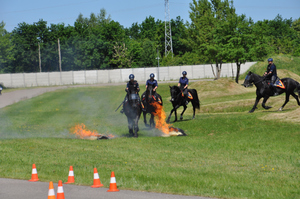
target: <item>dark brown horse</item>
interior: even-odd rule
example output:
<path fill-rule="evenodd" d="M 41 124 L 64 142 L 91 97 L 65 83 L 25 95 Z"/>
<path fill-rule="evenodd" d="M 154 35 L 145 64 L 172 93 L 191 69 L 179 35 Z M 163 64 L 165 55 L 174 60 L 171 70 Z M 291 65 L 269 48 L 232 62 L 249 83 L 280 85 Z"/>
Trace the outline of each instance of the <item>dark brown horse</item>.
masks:
<path fill-rule="evenodd" d="M 250 71 L 247 75 L 243 84 L 243 86 L 248 87 L 253 83 L 257 87 L 256 92 L 256 98 L 255 103 L 251 110 L 248 112 L 250 113 L 254 112 L 260 99 L 263 98 L 262 107 L 265 109 L 269 109 L 273 107 L 267 106 L 265 105 L 270 96 L 273 96 L 274 92 L 271 89 L 264 77 L 258 75 Z M 296 100 L 299 106 L 300 106 L 299 98 L 298 97 L 294 92 L 296 89 L 300 97 L 300 84 L 296 81 L 290 78 L 284 78 L 282 79 L 281 79 L 284 89 L 282 88 L 276 87 L 275 90 L 279 95 L 283 93 L 286 93 L 286 98 L 284 103 L 279 109 L 280 112 L 289 101 L 289 98 L 291 94 Z"/>
<path fill-rule="evenodd" d="M 143 114 L 145 126 L 154 127 L 155 127 L 154 118 L 153 112 L 155 112 L 156 107 L 151 104 L 155 102 L 156 102 L 160 105 L 161 105 L 162 107 L 163 103 L 161 96 L 155 91 L 153 91 L 153 86 L 149 84 L 146 91 L 143 93 L 142 98 L 143 103 L 145 107 L 145 111 L 143 111 Z M 150 118 L 149 125 L 147 123 L 146 116 L 149 112 L 151 114 Z"/>
<path fill-rule="evenodd" d="M 175 123 L 177 120 L 177 110 L 181 105 L 182 107 L 183 105 L 184 109 L 180 116 L 180 120 L 184 119 L 183 118 L 183 115 L 186 109 L 187 109 L 187 105 L 185 103 L 184 97 L 179 87 L 177 86 L 170 86 L 171 102 L 173 106 L 173 108 L 170 113 L 169 118 L 168 116 L 167 122 L 169 122 L 172 114 L 175 110 Z M 195 117 L 195 109 L 200 109 L 200 103 L 197 92 L 195 89 L 188 89 L 188 93 L 192 94 L 190 95 L 192 96 L 188 97 L 188 102 L 191 102 L 193 107 L 193 120 Z"/>

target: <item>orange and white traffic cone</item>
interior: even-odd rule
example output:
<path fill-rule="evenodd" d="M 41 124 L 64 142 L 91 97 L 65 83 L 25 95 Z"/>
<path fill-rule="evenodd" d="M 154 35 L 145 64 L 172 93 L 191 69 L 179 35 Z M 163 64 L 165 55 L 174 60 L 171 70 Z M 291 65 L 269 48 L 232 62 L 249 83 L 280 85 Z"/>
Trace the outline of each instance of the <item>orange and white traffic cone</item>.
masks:
<path fill-rule="evenodd" d="M 50 181 L 49 186 L 48 195 L 48 199 L 55 199 L 55 191 L 54 190 L 53 183 L 54 182 Z"/>
<path fill-rule="evenodd" d="M 110 186 L 108 191 L 107 189 L 107 192 L 115 192 L 119 191 L 117 188 L 117 186 L 114 172 L 111 172 Z"/>
<path fill-rule="evenodd" d="M 94 178 L 93 185 L 90 187 L 94 188 L 98 188 L 103 186 L 103 184 L 101 184 L 101 182 L 96 168 L 94 168 Z"/>
<path fill-rule="evenodd" d="M 74 175 L 73 166 L 70 166 L 68 178 L 68 181 L 63 184 L 67 184 L 74 183 L 75 182 L 74 177 Z"/>
<path fill-rule="evenodd" d="M 62 182 L 63 181 L 59 180 L 58 185 L 57 194 L 57 198 L 55 199 L 65 199 L 63 188 Z"/>
<path fill-rule="evenodd" d="M 37 173 L 36 165 L 34 163 L 32 166 L 32 176 L 30 180 L 27 180 L 33 182 L 39 181 Z"/>

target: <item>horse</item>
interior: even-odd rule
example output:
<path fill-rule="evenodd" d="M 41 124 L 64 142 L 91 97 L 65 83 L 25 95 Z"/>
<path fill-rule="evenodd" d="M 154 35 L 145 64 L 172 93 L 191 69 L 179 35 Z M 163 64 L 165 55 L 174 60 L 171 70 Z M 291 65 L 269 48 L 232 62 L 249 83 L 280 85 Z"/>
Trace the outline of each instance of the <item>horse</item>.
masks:
<path fill-rule="evenodd" d="M 183 119 L 183 115 L 186 109 L 187 109 L 187 105 L 185 103 L 184 97 L 182 92 L 178 86 L 169 86 L 170 88 L 171 100 L 170 100 L 173 106 L 173 108 L 171 111 L 169 117 L 168 115 L 167 123 L 169 123 L 172 114 L 175 110 L 175 118 L 174 122 L 178 121 L 177 120 L 177 112 L 176 110 L 181 106 L 185 107 L 184 108 L 181 114 L 180 119 L 181 120 Z M 193 107 L 193 120 L 195 117 L 195 109 L 200 109 L 200 103 L 196 89 L 188 89 L 189 96 L 188 97 L 188 102 L 191 102 Z"/>
<path fill-rule="evenodd" d="M 145 126 L 154 127 L 155 127 L 154 118 L 153 112 L 157 111 L 155 110 L 156 108 L 151 104 L 155 102 L 156 102 L 162 106 L 163 104 L 163 102 L 161 96 L 155 91 L 153 91 L 153 85 L 151 85 L 149 84 L 146 91 L 143 94 L 142 100 L 144 104 L 145 108 L 145 112 L 143 109 L 143 114 Z M 149 114 L 150 112 L 151 116 L 149 122 L 150 125 L 147 124 L 146 116 L 148 112 Z"/>
<path fill-rule="evenodd" d="M 140 101 L 138 94 L 137 95 L 135 91 L 129 91 L 129 89 L 127 92 L 127 96 L 123 104 L 123 110 L 125 114 L 127 117 L 128 122 L 129 134 L 132 135 L 137 138 L 138 136 L 139 127 L 138 126 L 138 122 L 141 114 L 141 110 Z"/>
<path fill-rule="evenodd" d="M 250 109 L 249 113 L 253 113 L 257 107 L 257 105 L 260 99 L 263 98 L 262 106 L 264 109 L 268 109 L 272 108 L 271 106 L 267 106 L 265 105 L 270 96 L 273 96 L 274 92 L 270 87 L 264 77 L 258 75 L 250 71 L 247 75 L 242 86 L 249 87 L 253 82 L 256 87 L 256 98 L 255 103 L 251 110 Z M 294 92 L 296 89 L 298 92 L 299 97 L 300 95 L 300 83 L 290 78 L 282 78 L 281 81 L 283 85 L 280 87 L 277 86 L 275 91 L 279 94 L 286 93 L 286 96 L 284 104 L 277 110 L 281 112 L 284 107 L 289 101 L 289 98 L 291 94 L 296 100 L 299 106 L 300 106 L 299 98 L 298 97 Z"/>

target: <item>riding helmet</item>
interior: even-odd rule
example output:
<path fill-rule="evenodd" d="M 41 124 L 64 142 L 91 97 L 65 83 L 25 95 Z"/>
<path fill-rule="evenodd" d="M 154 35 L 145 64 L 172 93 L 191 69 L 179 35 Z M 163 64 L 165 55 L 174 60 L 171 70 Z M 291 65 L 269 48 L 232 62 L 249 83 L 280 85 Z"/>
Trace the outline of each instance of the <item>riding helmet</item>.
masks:
<path fill-rule="evenodd" d="M 183 70 L 182 75 L 187 75 L 187 73 L 188 72 L 184 71 Z"/>
<path fill-rule="evenodd" d="M 274 59 L 270 58 L 269 57 L 268 62 L 273 62 L 273 60 Z"/>
<path fill-rule="evenodd" d="M 155 76 L 152 72 L 150 75 L 150 78 L 154 78 Z"/>
<path fill-rule="evenodd" d="M 132 74 L 130 74 L 129 77 L 129 79 L 134 79 L 134 75 Z"/>

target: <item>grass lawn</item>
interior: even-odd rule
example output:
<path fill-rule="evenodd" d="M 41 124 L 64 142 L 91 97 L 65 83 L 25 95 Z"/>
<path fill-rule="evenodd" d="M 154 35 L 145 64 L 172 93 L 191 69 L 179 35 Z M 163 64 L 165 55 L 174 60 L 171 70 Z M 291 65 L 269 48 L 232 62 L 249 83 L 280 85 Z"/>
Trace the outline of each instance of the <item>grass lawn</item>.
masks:
<path fill-rule="evenodd" d="M 109 188 L 111 170 L 115 172 L 118 188 L 122 189 L 147 191 L 187 195 L 193 195 L 226 198 L 300 198 L 300 116 L 294 114 L 291 121 L 285 119 L 291 113 L 300 109 L 292 98 L 282 112 L 275 112 L 284 101 L 284 96 L 271 98 L 268 104 L 275 107 L 267 111 L 260 107 L 252 114 L 247 113 L 254 105 L 255 95 L 255 88 L 245 88 L 236 84 L 231 80 L 223 79 L 217 81 L 205 82 L 201 81 L 192 83 L 190 87 L 198 90 L 201 105 L 201 109 L 197 111 L 196 119 L 192 120 L 192 107 L 188 104 L 188 109 L 184 115 L 184 120 L 172 124 L 184 130 L 189 135 L 184 137 L 158 137 L 156 129 L 149 129 L 144 126 L 142 117 L 139 123 L 140 130 L 138 139 L 128 137 L 127 121 L 126 116 L 114 111 L 125 97 L 124 86 L 72 88 L 47 93 L 0 109 L 0 177 L 23 179 L 31 179 L 32 164 L 36 163 L 38 175 L 41 181 L 67 181 L 69 166 L 73 165 L 76 185 L 93 185 L 93 168 L 97 167 L 102 184 Z M 69 133 L 74 125 L 84 123 L 87 128 L 104 134 L 109 133 L 114 134 L 118 138 L 107 140 L 87 140 L 77 139 Z M 165 112 L 169 114 L 171 107 L 169 89 L 169 84 L 160 84 L 158 91 L 163 96 Z"/>

